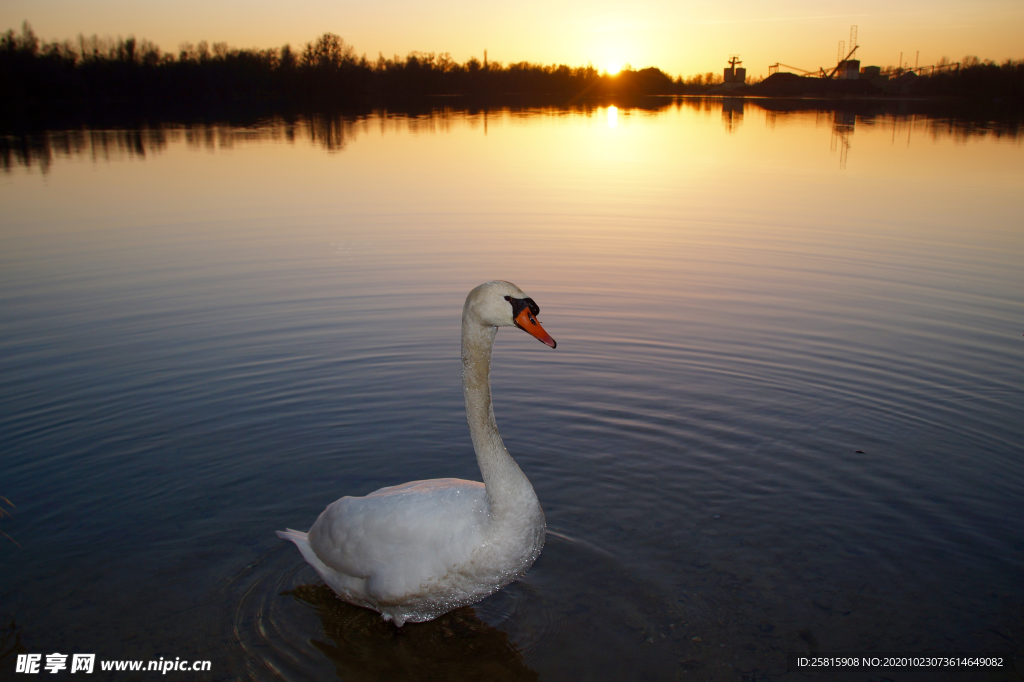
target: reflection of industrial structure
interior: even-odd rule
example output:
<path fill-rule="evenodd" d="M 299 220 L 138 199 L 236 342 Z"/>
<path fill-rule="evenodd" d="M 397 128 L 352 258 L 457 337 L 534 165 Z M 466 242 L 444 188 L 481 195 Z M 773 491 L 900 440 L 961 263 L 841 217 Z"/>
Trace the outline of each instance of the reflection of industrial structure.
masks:
<path fill-rule="evenodd" d="M 757 100 L 750 100 L 740 96 L 726 95 L 719 100 L 721 105 L 722 124 L 728 134 L 734 134 L 743 123 L 745 106 L 754 107 L 754 111 L 764 111 L 766 127 L 773 130 L 778 122 L 789 116 L 799 117 L 808 115 L 808 108 L 789 109 L 788 105 L 772 104 L 764 104 Z M 830 150 L 833 155 L 838 153 L 840 170 L 846 170 L 848 156 L 857 120 L 856 112 L 843 109 L 825 110 L 812 105 L 814 112 L 814 126 L 831 125 L 831 145 Z"/>
<path fill-rule="evenodd" d="M 737 65 L 743 63 L 738 59 L 739 55 L 730 55 L 729 63 L 729 67 L 724 70 L 724 83 L 740 85 L 744 84 L 746 79 L 746 68 L 737 68 Z"/>
<path fill-rule="evenodd" d="M 739 127 L 742 122 L 744 113 L 744 97 L 739 97 L 730 96 L 722 98 L 722 120 L 727 132 L 731 134 L 735 132 Z"/>
<path fill-rule="evenodd" d="M 856 120 L 854 112 L 840 111 L 833 112 L 833 126 L 831 142 L 831 152 L 835 153 L 838 148 L 840 159 L 840 169 L 846 169 L 847 157 L 850 146 L 850 137 L 854 131 Z"/>

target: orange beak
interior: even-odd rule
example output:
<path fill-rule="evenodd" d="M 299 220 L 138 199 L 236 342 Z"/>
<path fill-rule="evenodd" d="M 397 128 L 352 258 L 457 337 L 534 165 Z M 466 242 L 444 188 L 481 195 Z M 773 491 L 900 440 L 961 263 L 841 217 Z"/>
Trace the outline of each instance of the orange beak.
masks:
<path fill-rule="evenodd" d="M 515 325 L 551 348 L 556 348 L 556 342 L 542 327 L 532 314 L 528 307 L 525 307 L 515 319 Z"/>

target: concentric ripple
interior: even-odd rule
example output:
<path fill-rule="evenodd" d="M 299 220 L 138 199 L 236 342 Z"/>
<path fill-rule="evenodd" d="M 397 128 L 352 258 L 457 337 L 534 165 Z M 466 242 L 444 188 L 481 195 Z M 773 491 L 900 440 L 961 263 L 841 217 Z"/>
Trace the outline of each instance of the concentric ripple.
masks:
<path fill-rule="evenodd" d="M 248 677 L 259 680 L 324 678 L 333 670 L 344 680 L 537 680 L 539 673 L 565 657 L 568 649 L 589 648 L 588 656 L 606 660 L 609 666 L 629 659 L 629 652 L 664 629 L 670 614 L 660 606 L 654 590 L 638 581 L 608 553 L 557 531 L 549 531 L 544 553 L 525 578 L 474 606 L 461 608 L 431 621 L 397 628 L 372 611 L 347 604 L 336 597 L 289 546 L 273 549 L 239 572 L 225 587 L 223 597 L 234 602 L 233 630 L 235 669 L 244 669 Z M 669 663 L 653 657 L 648 664 L 654 668 Z M 571 589 L 566 589 L 566 574 L 575 576 Z"/>

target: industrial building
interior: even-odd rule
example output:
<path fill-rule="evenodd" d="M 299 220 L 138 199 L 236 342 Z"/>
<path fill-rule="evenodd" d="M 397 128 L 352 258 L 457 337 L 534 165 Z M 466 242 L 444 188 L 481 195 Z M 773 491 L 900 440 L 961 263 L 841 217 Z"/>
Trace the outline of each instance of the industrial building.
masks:
<path fill-rule="evenodd" d="M 739 55 L 731 55 L 729 61 L 729 67 L 724 70 L 724 84 L 729 84 L 740 85 L 745 84 L 746 78 L 746 69 L 736 66 L 742 63 L 738 58 Z"/>
<path fill-rule="evenodd" d="M 857 80 L 860 76 L 860 61 L 853 59 L 847 59 L 839 62 L 835 77 L 841 80 Z"/>

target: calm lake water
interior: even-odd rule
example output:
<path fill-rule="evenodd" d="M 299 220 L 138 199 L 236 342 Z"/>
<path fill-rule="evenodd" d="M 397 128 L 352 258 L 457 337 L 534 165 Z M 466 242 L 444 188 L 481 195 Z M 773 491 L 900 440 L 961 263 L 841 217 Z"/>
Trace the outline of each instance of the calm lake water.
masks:
<path fill-rule="evenodd" d="M 685 100 L 654 107 L 466 111 L 268 119 L 251 126 L 163 124 L 134 129 L 80 129 L 4 138 L 0 162 L 0 493 L 14 505 L 0 535 L 0 679 L 14 677 L 14 653 L 95 653 L 98 659 L 209 659 L 211 673 L 168 673 L 167 679 L 760 680 L 816 678 L 786 671 L 786 652 L 1005 652 L 1024 670 L 1024 141 L 1016 126 L 896 112 L 837 111 L 804 104 Z M 555 352 L 513 329 L 499 332 L 492 380 L 497 418 L 507 446 L 534 484 L 550 524 L 546 549 L 526 578 L 473 607 L 401 630 L 335 598 L 276 529 L 305 528 L 337 497 L 427 477 L 479 478 L 464 417 L 459 358 L 460 309 L 468 289 L 489 279 L 510 279 L 536 300 Z M 887 679 L 1019 680 L 1019 673 L 887 670 Z M 848 679 L 882 679 L 862 670 Z"/>

